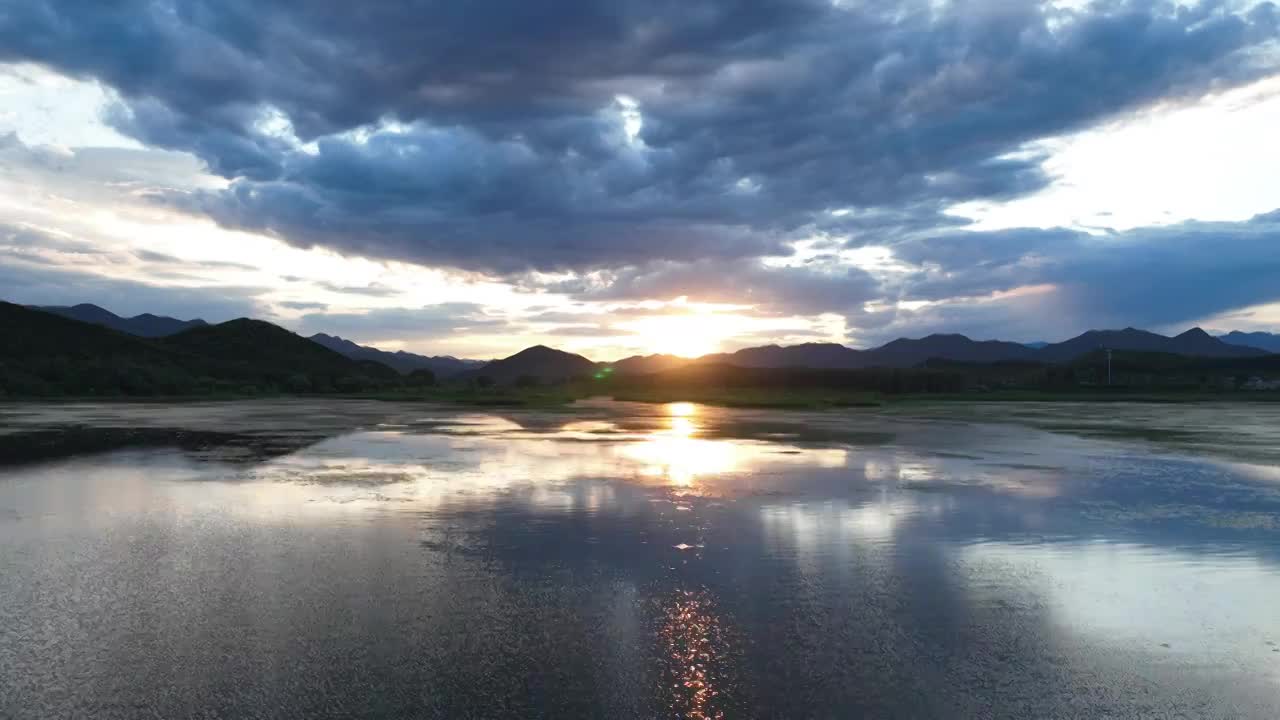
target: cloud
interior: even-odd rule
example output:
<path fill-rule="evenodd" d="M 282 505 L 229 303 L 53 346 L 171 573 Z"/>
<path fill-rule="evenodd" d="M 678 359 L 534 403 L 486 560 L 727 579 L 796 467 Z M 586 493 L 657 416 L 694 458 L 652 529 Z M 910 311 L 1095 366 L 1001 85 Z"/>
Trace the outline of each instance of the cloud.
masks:
<path fill-rule="evenodd" d="M 338 335 L 360 342 L 375 343 L 379 341 L 411 339 L 419 341 L 467 333 L 495 333 L 509 325 L 505 318 L 487 314 L 483 305 L 455 302 L 431 305 L 415 308 L 387 308 L 370 310 L 366 312 L 332 313 L 312 313 L 305 315 L 296 322 L 300 333 L 308 336 L 318 333 Z"/>
<path fill-rule="evenodd" d="M 942 232 L 887 240 L 896 272 L 870 271 L 829 258 L 802 265 L 773 265 L 750 261 L 730 262 L 663 263 L 583 275 L 541 286 L 588 303 L 629 302 L 687 296 L 691 301 L 753 304 L 755 312 L 778 315 L 841 314 L 857 343 L 876 343 L 902 336 L 920 336 L 935 332 L 961 332 L 984 338 L 1061 339 L 1093 327 L 1164 327 L 1280 300 L 1280 210 L 1242 222 L 1191 222 L 1098 235 L 1064 228 Z M 554 313 L 547 320 L 569 321 L 572 316 Z M 637 307 L 637 314 L 658 312 Z"/>
<path fill-rule="evenodd" d="M 144 249 L 133 250 L 133 255 L 149 264 L 197 270 L 216 269 L 223 269 L 253 271 L 258 269 L 250 264 L 227 261 L 203 260 L 189 260 L 158 252 Z"/>
<path fill-rule="evenodd" d="M 204 172 L 198 159 L 185 153 L 164 151 L 151 148 L 89 147 L 68 148 L 24 143 L 15 132 L 0 133 L 0 181 L 15 188 L 33 186 L 80 202 L 99 203 L 138 202 L 143 198 L 183 192 L 226 184 Z"/>
<path fill-rule="evenodd" d="M 604 317 L 609 317 L 586 311 L 573 312 L 567 311 L 538 309 L 534 314 L 525 316 L 522 320 L 533 323 L 578 324 L 594 323 Z"/>
<path fill-rule="evenodd" d="M 337 294 L 351 294 L 374 297 L 390 297 L 399 294 L 397 290 L 375 283 L 363 286 L 350 286 L 324 281 L 319 281 L 314 284 L 323 289 Z"/>
<path fill-rule="evenodd" d="M 64 235 L 44 231 L 27 225 L 0 223 L 0 254 L 29 263 L 53 265 L 58 265 L 69 256 L 98 263 L 114 261 L 112 254 L 91 242 Z"/>
<path fill-rule="evenodd" d="M 630 334 L 627 332 L 613 329 L 605 325 L 568 325 L 550 328 L 540 333 L 552 337 L 563 337 L 610 338 Z"/>
<path fill-rule="evenodd" d="M 99 305 L 123 316 L 151 313 L 186 319 L 200 318 L 215 323 L 242 317 L 261 317 L 268 313 L 260 298 L 267 291 L 261 288 L 230 286 L 180 287 L 156 285 L 120 279 L 53 266 L 36 266 L 28 263 L 0 260 L 0 299 L 15 303 L 33 305 L 73 305 L 86 302 Z"/>
<path fill-rule="evenodd" d="M 119 95 L 108 118 L 119 130 L 149 145 L 193 153 L 231 184 L 190 195 L 159 191 L 155 195 L 228 226 L 264 232 L 303 247 L 321 246 L 351 254 L 506 274 L 535 270 L 606 271 L 653 262 L 725 262 L 750 269 L 750 258 L 786 254 L 789 242 L 816 229 L 852 225 L 863 215 L 833 216 L 829 211 L 851 208 L 897 216 L 899 227 L 917 227 L 957 201 L 1009 199 L 1044 187 L 1043 158 L 1023 152 L 1028 142 L 1086 127 L 1158 102 L 1176 102 L 1276 72 L 1278 12 L 1270 2 L 1243 9 L 1225 1 L 1186 5 L 1153 0 L 1106 0 L 1068 10 L 1057 3 L 832 3 L 825 0 L 577 0 L 552 4 L 494 0 L 464 3 L 383 2 L 357 13 L 335 4 L 192 0 L 168 4 L 137 0 L 93 4 L 30 0 L 0 15 L 0 60 L 40 62 L 72 76 L 97 78 Z"/>
<path fill-rule="evenodd" d="M 282 307 L 293 310 L 304 311 L 326 311 L 330 306 L 324 303 L 314 302 L 284 301 L 277 304 Z"/>
<path fill-rule="evenodd" d="M 1076 231 L 1019 229 L 991 232 L 959 233 L 903 241 L 893 247 L 896 257 L 921 266 L 895 289 L 899 299 L 945 301 L 953 309 L 931 308 L 922 315 L 973 328 L 975 319 L 955 316 L 981 308 L 989 318 L 992 308 L 1006 308 L 995 315 L 999 322 L 981 321 L 993 333 L 1013 334 L 1014 321 L 1006 315 L 1020 307 L 1021 325 L 1037 321 L 1078 331 L 1090 327 L 1162 327 L 1280 299 L 1280 213 L 1273 212 L 1242 223 L 1190 222 L 1105 235 L 1092 235 Z M 909 321 L 918 314 L 906 313 L 894 322 Z"/>
<path fill-rule="evenodd" d="M 849 341 L 856 347 L 874 347 L 900 337 L 918 338 L 937 333 L 961 333 L 978 340 L 994 339 L 1020 342 L 1064 340 L 1090 328 L 1089 322 L 1067 309 L 1063 295 L 1054 287 L 1037 287 L 1015 295 L 1000 295 L 954 299 L 950 301 L 911 309 L 893 306 L 862 314 L 852 326 Z"/>
<path fill-rule="evenodd" d="M 692 263 L 659 262 L 610 272 L 588 275 L 546 285 L 546 289 L 568 293 L 576 299 L 587 301 L 632 301 L 648 299 L 668 300 L 682 296 L 693 302 L 752 305 L 756 310 L 777 314 L 819 314 L 829 312 L 851 312 L 881 295 L 880 283 L 871 274 L 857 267 L 839 266 L 769 266 L 754 260 L 730 262 L 704 260 Z M 643 314 L 654 314 L 644 310 L 637 310 Z"/>

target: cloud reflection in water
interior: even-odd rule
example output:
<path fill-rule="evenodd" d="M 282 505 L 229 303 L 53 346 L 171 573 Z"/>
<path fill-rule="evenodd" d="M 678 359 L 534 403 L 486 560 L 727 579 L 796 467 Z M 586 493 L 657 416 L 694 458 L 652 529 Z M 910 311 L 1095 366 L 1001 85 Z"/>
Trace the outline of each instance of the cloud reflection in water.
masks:
<path fill-rule="evenodd" d="M 1276 595 L 1280 550 L 1270 518 L 1280 514 L 1276 475 L 1215 461 L 1154 455 L 1138 446 L 1069 438 L 1020 427 L 905 420 L 867 413 L 785 414 L 678 406 L 611 407 L 562 413 L 461 414 L 414 405 L 391 407 L 401 417 L 254 465 L 195 460 L 171 451 L 134 452 L 11 471 L 0 481 L 0 597 L 0 616 L 0 665 L 95 681 L 45 689 L 43 716 L 70 716 L 102 699 L 98 689 L 117 686 L 135 704 L 174 718 L 206 710 L 232 718 L 272 708 L 384 708 L 388 716 L 450 716 L 539 715 L 605 717 L 1123 717 L 1188 715 L 1274 718 L 1280 639 L 1269 599 Z M 102 632 L 57 638 L 69 612 Z M 261 663 L 278 656 L 292 681 L 273 685 Z M 204 695 L 207 677 L 244 694 Z"/>

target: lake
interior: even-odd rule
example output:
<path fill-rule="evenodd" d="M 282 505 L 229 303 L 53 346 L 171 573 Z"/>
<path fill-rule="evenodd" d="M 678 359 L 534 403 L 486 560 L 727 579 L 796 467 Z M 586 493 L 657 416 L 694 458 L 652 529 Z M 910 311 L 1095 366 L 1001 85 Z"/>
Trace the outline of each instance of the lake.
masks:
<path fill-rule="evenodd" d="M 1280 692 L 1280 405 L 965 404 L 811 413 L 588 401 L 562 411 L 485 410 L 357 401 L 279 400 L 229 403 L 0 405 L 0 718 L 598 717 L 603 718 L 912 718 L 1279 717 Z"/>

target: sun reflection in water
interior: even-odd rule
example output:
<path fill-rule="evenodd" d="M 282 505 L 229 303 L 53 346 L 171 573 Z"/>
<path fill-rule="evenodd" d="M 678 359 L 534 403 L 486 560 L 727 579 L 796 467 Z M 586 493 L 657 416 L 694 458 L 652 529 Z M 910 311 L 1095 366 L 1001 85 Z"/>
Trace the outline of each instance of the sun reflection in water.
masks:
<path fill-rule="evenodd" d="M 696 407 L 693 403 L 687 402 L 676 402 L 667 405 L 668 413 L 673 417 L 690 417 L 694 415 L 696 411 Z"/>
<path fill-rule="evenodd" d="M 645 439 L 627 446 L 622 450 L 625 456 L 641 464 L 641 472 L 646 475 L 666 478 L 669 483 L 679 488 L 695 491 L 697 478 L 703 475 L 731 472 L 737 469 L 741 460 L 741 446 L 730 441 L 699 438 L 700 429 L 696 421 L 697 407 L 690 403 L 674 403 L 667 406 L 668 418 L 667 427 L 654 431 Z"/>
<path fill-rule="evenodd" d="M 677 495 L 703 496 L 724 494 L 734 483 L 726 484 L 722 476 L 745 474 L 769 467 L 809 465 L 820 467 L 843 467 L 847 462 L 849 451 L 845 448 L 803 448 L 771 441 L 704 437 L 717 419 L 699 417 L 709 409 L 691 403 L 681 402 L 665 405 L 665 416 L 661 425 L 618 446 L 617 454 L 636 465 L 636 470 L 641 477 L 650 478 L 672 488 Z"/>
<path fill-rule="evenodd" d="M 663 681 L 669 690 L 669 707 L 672 717 L 700 719 L 725 718 L 722 697 L 725 690 L 726 641 L 724 626 L 715 611 L 713 598 L 705 591 L 686 591 L 678 591 L 664 610 L 658 634 L 666 666 Z"/>
<path fill-rule="evenodd" d="M 779 440 L 732 437 L 734 417 L 690 402 L 663 406 L 661 416 L 645 415 L 626 422 L 603 418 L 576 419 L 550 430 L 530 431 L 505 418 L 465 415 L 454 425 L 435 427 L 429 433 L 392 430 L 358 432 L 325 440 L 303 451 L 243 469 L 240 478 L 255 481 L 262 506 L 317 501 L 325 506 L 400 508 L 415 510 L 445 505 L 484 504 L 499 498 L 519 497 L 525 502 L 545 508 L 600 510 L 618 502 L 606 484 L 579 487 L 583 479 L 616 479 L 662 489 L 675 502 L 674 511 L 693 512 L 695 498 L 727 498 L 785 487 L 794 475 L 815 469 L 848 467 L 851 449 L 785 443 Z"/>

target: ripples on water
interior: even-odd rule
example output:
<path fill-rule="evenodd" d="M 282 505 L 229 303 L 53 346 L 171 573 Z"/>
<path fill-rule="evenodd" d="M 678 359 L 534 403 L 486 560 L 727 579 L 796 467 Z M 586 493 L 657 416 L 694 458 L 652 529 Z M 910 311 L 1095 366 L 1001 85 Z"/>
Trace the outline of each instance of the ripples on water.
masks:
<path fill-rule="evenodd" d="M 922 420 L 871 413 L 787 414 L 590 402 L 569 412 L 485 414 L 409 405 L 293 402 L 151 408 L 147 406 L 8 407 L 3 433 L 64 423 L 290 435 L 263 442 L 137 448 L 0 469 L 0 717 L 1011 717 L 1277 717 L 1280 713 L 1280 479 L 1274 465 L 1081 434 L 1053 434 L 1021 424 L 981 424 L 955 414 Z M 1265 418 L 1249 417 L 1250 447 L 1264 447 Z M 1109 409 L 1149 418 L 1153 409 Z"/>

